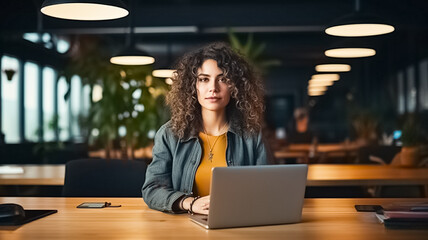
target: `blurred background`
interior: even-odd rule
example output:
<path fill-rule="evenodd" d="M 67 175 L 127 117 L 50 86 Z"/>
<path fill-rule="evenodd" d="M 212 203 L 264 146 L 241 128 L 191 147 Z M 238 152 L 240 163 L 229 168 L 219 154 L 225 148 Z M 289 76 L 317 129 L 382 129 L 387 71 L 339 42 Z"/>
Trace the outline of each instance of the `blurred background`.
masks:
<path fill-rule="evenodd" d="M 228 42 L 250 60 L 262 74 L 266 92 L 265 135 L 276 157 L 276 163 L 371 163 L 375 160 L 390 163 L 403 146 L 419 146 L 421 153 L 413 165 L 422 163 L 427 139 L 428 105 L 428 2 L 421 0 L 333 0 L 197 1 L 191 0 L 123 1 L 130 13 L 127 17 L 109 20 L 89 21 L 58 19 L 41 13 L 42 0 L 22 0 L 18 1 L 1 1 L 0 28 L 0 55 L 1 59 L 0 164 L 63 164 L 69 160 L 88 157 L 151 160 L 152 141 L 157 129 L 170 118 L 164 103 L 164 97 L 172 83 L 168 76 L 156 77 L 153 70 L 172 69 L 176 60 L 186 52 L 215 41 Z M 373 20 L 393 26 L 394 31 L 374 36 L 347 37 L 328 35 L 325 30 L 350 15 L 357 21 Z M 127 48 L 144 52 L 154 58 L 154 63 L 140 66 L 112 64 L 110 58 Z M 362 57 L 327 57 L 325 51 L 344 47 L 370 49 L 369 54 Z M 320 64 L 342 64 L 343 69 L 315 69 Z"/>

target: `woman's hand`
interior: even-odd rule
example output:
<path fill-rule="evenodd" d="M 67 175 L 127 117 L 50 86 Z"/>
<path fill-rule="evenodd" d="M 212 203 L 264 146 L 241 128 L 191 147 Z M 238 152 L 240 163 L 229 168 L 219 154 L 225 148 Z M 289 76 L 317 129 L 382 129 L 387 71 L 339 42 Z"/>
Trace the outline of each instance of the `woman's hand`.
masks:
<path fill-rule="evenodd" d="M 208 215 L 209 209 L 210 200 L 210 196 L 209 195 L 197 199 L 193 204 L 192 207 L 192 211 L 195 213 L 199 214 Z M 194 198 L 192 197 L 193 198 L 188 198 L 184 200 L 183 205 L 184 210 L 188 210 L 190 209 L 190 205 Z"/>

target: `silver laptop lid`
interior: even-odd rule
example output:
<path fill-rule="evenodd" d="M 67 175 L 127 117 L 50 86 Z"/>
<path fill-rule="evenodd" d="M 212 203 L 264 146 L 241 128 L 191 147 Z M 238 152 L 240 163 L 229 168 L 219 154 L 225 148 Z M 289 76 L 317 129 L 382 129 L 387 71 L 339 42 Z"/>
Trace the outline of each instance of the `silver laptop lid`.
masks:
<path fill-rule="evenodd" d="M 278 224 L 299 222 L 301 218 L 307 175 L 307 165 L 300 165 L 278 165 L 256 166 L 224 167 L 218 167 L 213 169 L 210 196 L 210 206 L 208 220 L 208 228 L 220 228 Z"/>

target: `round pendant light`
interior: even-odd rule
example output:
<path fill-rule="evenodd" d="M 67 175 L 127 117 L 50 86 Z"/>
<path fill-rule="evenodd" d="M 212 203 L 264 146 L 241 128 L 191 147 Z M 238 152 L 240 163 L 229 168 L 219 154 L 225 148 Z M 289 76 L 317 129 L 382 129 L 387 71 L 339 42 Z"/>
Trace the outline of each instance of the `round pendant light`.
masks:
<path fill-rule="evenodd" d="M 336 81 L 340 79 L 340 75 L 338 74 L 314 74 L 313 76 L 312 74 L 311 80 L 321 80 Z"/>
<path fill-rule="evenodd" d="M 104 20 L 108 20 L 121 18 L 127 16 L 129 12 L 123 2 L 119 0 L 45 0 L 42 4 L 41 8 L 41 12 L 45 15 L 57 18 L 72 20 L 85 20 L 89 21 Z"/>
<path fill-rule="evenodd" d="M 144 51 L 139 50 L 134 47 L 131 46 L 118 54 L 110 58 L 110 62 L 114 64 L 121 65 L 147 65 L 151 64 L 155 62 L 155 58 L 151 56 L 147 53 Z"/>
<path fill-rule="evenodd" d="M 321 96 L 325 94 L 325 92 L 323 91 L 308 91 L 308 95 L 311 96 Z"/>
<path fill-rule="evenodd" d="M 171 85 L 173 84 L 173 80 L 170 78 L 166 78 L 165 81 L 166 84 Z"/>
<path fill-rule="evenodd" d="M 325 91 L 327 90 L 327 86 L 308 86 L 308 91 Z"/>
<path fill-rule="evenodd" d="M 134 20 L 135 10 L 132 15 L 130 15 L 129 19 L 130 31 L 127 35 L 126 42 L 126 47 L 122 51 L 110 58 L 110 63 L 118 65 L 147 65 L 155 63 L 155 58 L 144 51 L 137 49 L 135 45 L 134 32 Z M 136 10 L 135 4 L 135 0 L 131 0 L 131 9 Z"/>
<path fill-rule="evenodd" d="M 318 72 L 348 72 L 351 70 L 351 66 L 347 64 L 320 64 L 315 67 L 315 70 Z"/>
<path fill-rule="evenodd" d="M 387 24 L 365 23 L 355 23 L 351 24 L 346 24 L 328 27 L 325 31 L 326 34 L 334 36 L 349 37 L 354 37 L 373 36 L 385 34 L 393 32 L 396 29 L 392 26 Z"/>
<path fill-rule="evenodd" d="M 152 71 L 152 75 L 155 77 L 162 78 L 172 78 L 174 73 L 177 70 L 169 69 L 157 69 Z"/>
<path fill-rule="evenodd" d="M 387 34 L 392 32 L 396 29 L 392 25 L 388 24 L 385 20 L 375 15 L 360 12 L 360 0 L 355 0 L 355 12 L 338 19 L 325 29 L 325 33 L 329 35 L 335 36 L 346 37 L 356 37 L 373 36 Z"/>
<path fill-rule="evenodd" d="M 309 86 L 312 87 L 328 86 L 332 86 L 334 83 L 334 81 L 322 81 L 310 80 L 308 83 Z"/>
<path fill-rule="evenodd" d="M 354 48 L 338 48 L 330 49 L 325 51 L 325 55 L 329 57 L 340 58 L 357 58 L 374 56 L 376 53 L 375 49 L 369 48 L 360 48 L 356 47 Z"/>

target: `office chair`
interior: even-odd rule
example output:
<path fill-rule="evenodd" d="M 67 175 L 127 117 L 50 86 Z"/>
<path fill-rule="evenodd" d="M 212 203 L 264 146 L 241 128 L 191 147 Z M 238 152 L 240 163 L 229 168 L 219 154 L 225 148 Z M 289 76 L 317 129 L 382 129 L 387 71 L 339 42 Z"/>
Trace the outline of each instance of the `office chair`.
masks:
<path fill-rule="evenodd" d="M 396 155 L 401 151 L 401 147 L 395 146 L 367 146 L 361 148 L 359 152 L 359 163 L 367 164 L 368 163 L 386 165 L 390 165 Z M 368 191 L 373 197 L 390 198 L 416 198 L 423 197 L 423 190 L 420 186 L 416 185 L 400 186 L 393 185 L 391 186 L 381 186 L 369 187 Z"/>
<path fill-rule="evenodd" d="M 95 159 L 83 159 L 66 162 L 65 181 L 63 191 L 63 196 L 70 197 L 142 197 L 141 188 L 145 180 L 145 175 L 147 167 L 146 163 L 134 160 L 117 160 Z"/>
<path fill-rule="evenodd" d="M 391 162 L 395 155 L 401 151 L 401 147 L 395 146 L 364 146 L 359 149 L 358 154 L 358 164 L 381 164 L 383 165 L 388 164 Z"/>

